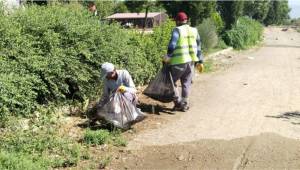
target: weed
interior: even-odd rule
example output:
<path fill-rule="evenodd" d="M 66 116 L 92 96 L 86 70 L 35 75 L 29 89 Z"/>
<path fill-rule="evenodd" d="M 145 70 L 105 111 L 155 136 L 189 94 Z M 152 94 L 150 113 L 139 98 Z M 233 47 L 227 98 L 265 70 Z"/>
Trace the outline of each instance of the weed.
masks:
<path fill-rule="evenodd" d="M 25 122 L 19 120 L 15 118 L 15 125 L 11 125 L 4 130 L 0 137 L 0 148 L 2 152 L 0 166 L 5 166 L 5 167 L 0 169 L 5 169 L 6 166 L 10 166 L 10 164 L 16 164 L 11 161 L 15 161 L 19 160 L 21 165 L 25 169 L 34 169 L 30 168 L 32 164 L 40 169 L 46 169 L 60 167 L 66 167 L 75 166 L 82 157 L 82 153 L 86 150 L 79 144 L 65 137 L 59 136 L 57 132 L 58 128 L 55 124 L 47 123 L 44 121 L 52 118 L 43 117 L 42 120 L 35 121 L 31 120 L 30 123 L 26 123 L 26 126 L 29 126 L 26 131 L 19 127 L 18 122 Z M 12 153 L 13 155 L 9 155 L 5 157 L 6 153 Z M 16 158 L 9 161 L 11 156 Z M 20 166 L 17 163 L 16 166 Z M 12 169 L 17 169 L 17 167 Z"/>
<path fill-rule="evenodd" d="M 106 157 L 100 161 L 99 169 L 100 167 L 100 169 L 104 169 L 108 164 L 109 166 L 110 161 L 111 163 L 112 157 L 110 156 L 108 156 Z"/>
<path fill-rule="evenodd" d="M 109 140 L 111 134 L 110 133 L 108 130 L 98 130 L 94 131 L 89 129 L 87 129 L 84 135 L 83 141 L 88 144 L 92 144 L 101 145 L 105 143 Z"/>
<path fill-rule="evenodd" d="M 205 68 L 204 72 L 207 73 L 212 72 L 214 69 L 214 63 L 212 59 L 207 59 L 204 63 L 204 68 Z"/>
<path fill-rule="evenodd" d="M 40 159 L 32 159 L 34 158 L 30 155 L 22 153 L 14 152 L 1 151 L 0 154 L 0 169 L 3 170 L 22 170 L 26 169 L 35 170 L 44 170 L 48 169 L 47 166 L 47 164 L 45 164 L 44 160 Z"/>

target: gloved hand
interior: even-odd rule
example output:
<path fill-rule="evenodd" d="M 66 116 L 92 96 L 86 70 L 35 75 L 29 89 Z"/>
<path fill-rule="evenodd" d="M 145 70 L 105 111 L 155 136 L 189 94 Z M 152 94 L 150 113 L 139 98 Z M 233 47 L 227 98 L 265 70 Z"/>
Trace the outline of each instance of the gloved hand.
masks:
<path fill-rule="evenodd" d="M 166 64 L 170 62 L 171 58 L 167 55 L 165 55 L 165 57 L 164 55 L 162 59 L 163 63 L 167 63 Z"/>
<path fill-rule="evenodd" d="M 125 93 L 126 91 L 126 87 L 122 85 L 120 86 L 119 86 L 117 90 L 118 92 Z"/>
<path fill-rule="evenodd" d="M 204 65 L 201 63 L 197 63 L 196 65 L 196 69 L 200 72 L 198 73 L 203 73 L 204 71 Z"/>

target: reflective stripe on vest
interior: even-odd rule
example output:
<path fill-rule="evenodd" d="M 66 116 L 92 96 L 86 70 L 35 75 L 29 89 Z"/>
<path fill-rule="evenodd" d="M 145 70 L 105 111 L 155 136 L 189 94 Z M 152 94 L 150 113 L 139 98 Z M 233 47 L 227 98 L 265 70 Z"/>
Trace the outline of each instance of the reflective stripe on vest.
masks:
<path fill-rule="evenodd" d="M 187 25 L 185 25 L 177 27 L 180 36 L 177 42 L 177 44 L 173 53 L 172 56 L 170 63 L 171 65 L 182 64 L 193 61 L 199 61 L 199 60 L 197 56 L 197 43 L 196 41 L 198 33 L 196 28 L 193 28 Z"/>

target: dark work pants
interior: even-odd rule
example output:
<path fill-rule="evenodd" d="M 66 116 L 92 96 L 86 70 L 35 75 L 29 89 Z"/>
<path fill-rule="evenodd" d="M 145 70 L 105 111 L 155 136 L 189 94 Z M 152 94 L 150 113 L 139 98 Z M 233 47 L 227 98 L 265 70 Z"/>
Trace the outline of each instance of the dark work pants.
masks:
<path fill-rule="evenodd" d="M 193 71 L 193 67 L 191 62 L 183 64 L 175 65 L 170 66 L 170 68 L 174 84 L 176 86 L 176 90 L 177 90 L 174 97 L 175 101 L 173 102 L 178 103 L 179 103 L 184 100 L 186 100 L 183 102 L 186 102 L 190 92 L 192 81 Z M 176 85 L 176 83 L 179 79 L 180 80 L 182 88 L 181 95 L 179 94 L 178 89 Z"/>

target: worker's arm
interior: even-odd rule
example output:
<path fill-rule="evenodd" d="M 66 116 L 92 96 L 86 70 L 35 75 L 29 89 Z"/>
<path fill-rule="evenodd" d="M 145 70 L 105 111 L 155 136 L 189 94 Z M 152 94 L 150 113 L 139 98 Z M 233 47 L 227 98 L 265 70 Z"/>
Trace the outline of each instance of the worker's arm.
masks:
<path fill-rule="evenodd" d="M 203 57 L 201 49 L 201 41 L 200 36 L 201 35 L 197 34 L 197 40 L 196 38 L 197 46 L 197 56 L 199 60 L 199 62 L 198 63 L 202 64 L 203 62 Z"/>
<path fill-rule="evenodd" d="M 98 103 L 98 107 L 103 107 L 109 100 L 110 89 L 109 88 L 107 85 L 106 80 L 104 83 L 103 89 L 103 93 L 101 98 Z"/>
<path fill-rule="evenodd" d="M 125 70 L 123 76 L 124 76 L 123 78 L 123 82 L 124 80 L 123 84 L 125 87 L 125 91 L 127 92 L 131 92 L 129 93 L 135 94 L 137 91 L 135 87 L 135 85 L 133 81 L 131 76 L 128 71 Z"/>
<path fill-rule="evenodd" d="M 176 47 L 177 43 L 178 40 L 180 35 L 179 36 L 179 32 L 177 28 L 174 28 L 172 32 L 171 39 L 168 46 L 168 51 L 167 53 L 169 57 L 171 57 Z"/>

